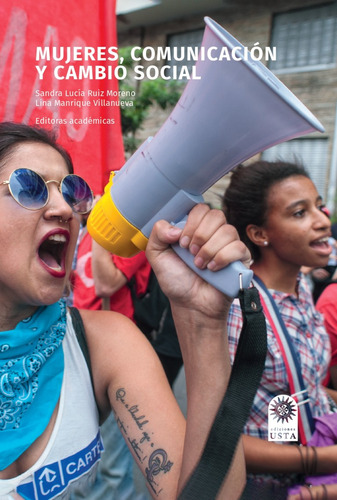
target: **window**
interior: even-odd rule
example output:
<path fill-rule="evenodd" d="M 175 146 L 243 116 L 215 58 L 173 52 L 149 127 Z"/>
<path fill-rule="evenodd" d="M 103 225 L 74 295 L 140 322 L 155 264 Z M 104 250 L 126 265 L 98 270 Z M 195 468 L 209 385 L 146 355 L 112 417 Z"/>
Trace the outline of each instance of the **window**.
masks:
<path fill-rule="evenodd" d="M 276 48 L 276 61 L 271 61 L 270 65 L 270 69 L 278 73 L 313 70 L 320 70 L 335 66 L 337 53 L 337 2 L 283 13 L 275 15 L 273 20 L 272 37 L 270 45 Z"/>
<path fill-rule="evenodd" d="M 184 65 L 188 70 L 191 74 L 191 68 L 195 65 L 196 61 L 191 59 L 188 55 L 185 49 L 185 57 L 181 60 L 180 54 L 182 56 L 184 52 L 184 49 L 191 48 L 195 48 L 200 47 L 205 29 L 196 30 L 172 35 L 169 36 L 167 45 L 170 47 L 173 55 L 174 53 L 173 49 L 175 46 L 179 61 L 172 59 L 166 63 L 171 66 L 177 66 L 177 71 L 179 75 L 181 69 Z"/>
<path fill-rule="evenodd" d="M 296 139 L 282 143 L 266 150 L 262 154 L 262 159 L 268 161 L 277 161 L 277 160 L 293 162 L 297 160 L 302 163 L 310 175 L 320 195 L 325 199 L 327 195 L 326 187 L 327 171 L 327 163 L 328 141 L 327 139 L 317 139 Z"/>
<path fill-rule="evenodd" d="M 118 15 L 122 15 L 132 13 L 136 11 L 155 6 L 156 5 L 161 3 L 161 0 L 117 0 L 116 5 L 116 14 Z"/>

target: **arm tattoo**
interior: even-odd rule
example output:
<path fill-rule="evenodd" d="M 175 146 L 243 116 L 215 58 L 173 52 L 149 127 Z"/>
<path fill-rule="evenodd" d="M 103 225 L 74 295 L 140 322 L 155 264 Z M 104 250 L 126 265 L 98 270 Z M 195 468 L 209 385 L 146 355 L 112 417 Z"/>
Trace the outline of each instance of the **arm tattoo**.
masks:
<path fill-rule="evenodd" d="M 124 414 L 125 417 L 123 421 L 120 416 L 116 416 L 116 420 L 119 427 L 126 440 L 129 442 L 130 446 L 141 465 L 145 466 L 145 470 L 146 478 L 153 492 L 158 496 L 161 491 L 158 481 L 161 475 L 168 473 L 174 464 L 168 459 L 168 455 L 166 451 L 160 448 L 156 448 L 153 438 L 150 422 L 145 415 L 143 415 L 137 404 L 130 404 L 127 398 L 126 390 L 120 387 L 116 392 L 116 405 L 122 411 L 118 411 L 118 415 Z M 131 417 L 131 424 L 133 421 L 135 425 L 130 425 L 126 422 L 130 421 L 127 416 Z"/>

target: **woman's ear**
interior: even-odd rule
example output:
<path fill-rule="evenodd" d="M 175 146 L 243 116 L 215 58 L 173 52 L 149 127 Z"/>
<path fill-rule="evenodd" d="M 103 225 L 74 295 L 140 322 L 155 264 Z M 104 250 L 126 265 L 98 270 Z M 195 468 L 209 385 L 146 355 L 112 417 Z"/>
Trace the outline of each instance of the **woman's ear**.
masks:
<path fill-rule="evenodd" d="M 249 239 L 257 246 L 267 246 L 269 243 L 267 233 L 265 229 L 259 226 L 253 225 L 255 224 L 251 224 L 246 227 L 246 233 Z"/>

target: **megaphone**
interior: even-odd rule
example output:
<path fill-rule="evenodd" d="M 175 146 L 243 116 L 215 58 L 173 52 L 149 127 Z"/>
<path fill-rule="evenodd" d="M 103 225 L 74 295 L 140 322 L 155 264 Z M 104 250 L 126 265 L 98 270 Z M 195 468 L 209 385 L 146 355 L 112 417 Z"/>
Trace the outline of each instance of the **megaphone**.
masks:
<path fill-rule="evenodd" d="M 117 255 L 129 257 L 146 248 L 148 238 L 156 221 L 163 219 L 181 226 L 185 217 L 194 205 L 203 200 L 202 194 L 223 176 L 237 165 L 263 150 L 281 142 L 315 131 L 324 131 L 323 126 L 303 104 L 259 61 L 254 60 L 247 50 L 245 57 L 225 60 L 204 58 L 199 58 L 196 64 L 196 72 L 200 79 L 190 80 L 173 111 L 152 140 L 148 139 L 127 162 L 120 171 L 113 173 L 102 197 L 91 212 L 87 223 L 89 233 L 104 248 Z M 249 286 L 253 273 L 237 261 L 219 272 L 199 271 L 193 264 L 193 256 L 186 250 L 174 244 L 174 249 L 184 261 L 205 279 L 231 297 L 237 296 L 240 288 Z M 211 18 L 205 17 L 206 24 L 202 44 L 205 54 L 211 48 L 220 54 L 224 47 L 228 47 L 228 53 L 243 51 L 243 46 L 232 36 Z"/>

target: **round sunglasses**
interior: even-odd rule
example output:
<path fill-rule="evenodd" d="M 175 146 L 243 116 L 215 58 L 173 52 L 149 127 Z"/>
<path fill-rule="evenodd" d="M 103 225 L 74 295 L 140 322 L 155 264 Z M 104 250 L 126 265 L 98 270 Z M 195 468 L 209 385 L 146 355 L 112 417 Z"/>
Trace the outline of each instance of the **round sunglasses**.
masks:
<path fill-rule="evenodd" d="M 74 212 L 80 214 L 86 214 L 91 210 L 93 203 L 93 194 L 91 189 L 84 179 L 74 174 L 68 174 L 60 181 L 52 180 L 46 181 L 38 174 L 32 170 L 25 168 L 18 168 L 12 172 L 8 180 L 1 183 L 8 186 L 10 193 L 14 200 L 21 206 L 29 210 L 37 210 L 42 208 L 48 203 L 49 197 L 49 193 L 48 184 L 54 182 L 58 184 L 58 188 L 64 199 Z"/>

